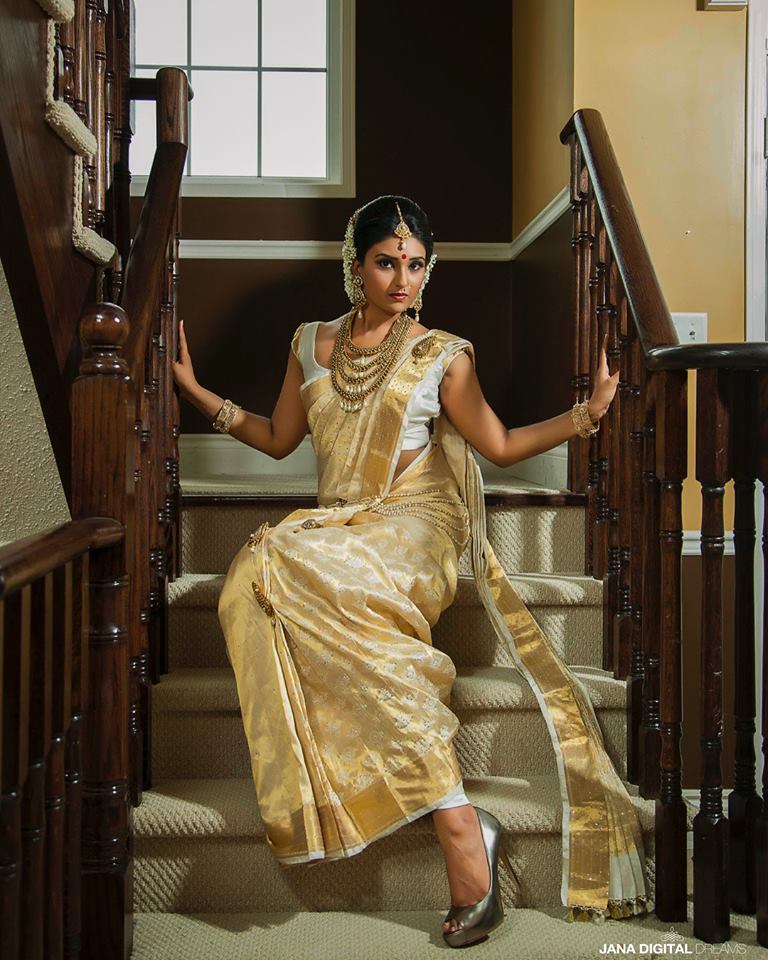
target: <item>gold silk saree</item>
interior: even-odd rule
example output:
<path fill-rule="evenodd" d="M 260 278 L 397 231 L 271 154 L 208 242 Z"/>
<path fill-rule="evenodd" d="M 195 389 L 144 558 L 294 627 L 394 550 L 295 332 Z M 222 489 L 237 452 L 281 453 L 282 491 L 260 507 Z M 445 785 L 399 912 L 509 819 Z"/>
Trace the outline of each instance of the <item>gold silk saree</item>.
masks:
<path fill-rule="evenodd" d="M 236 554 L 228 570 L 218 604 L 218 615 L 235 675 L 259 807 L 271 852 L 283 864 L 352 856 L 377 839 L 436 808 L 463 780 L 452 742 L 460 722 L 448 706 L 456 671 L 451 658 L 431 645 L 431 629 L 456 595 L 459 556 L 470 548 L 474 581 L 497 635 L 532 688 L 546 723 L 557 761 L 563 808 L 561 897 L 568 919 L 598 919 L 644 913 L 649 907 L 642 833 L 633 805 L 606 752 L 592 704 L 510 584 L 487 539 L 482 475 L 471 448 L 442 411 L 426 448 L 393 480 L 406 428 L 406 408 L 411 392 L 433 362 L 441 358 L 442 373 L 462 350 L 475 362 L 472 342 L 441 330 L 432 330 L 409 341 L 387 377 L 356 414 L 343 411 L 328 373 L 307 381 L 300 387 L 318 467 L 318 507 L 294 511 L 273 527 L 264 522 Z M 297 357 L 303 323 L 293 335 L 292 348 Z"/>

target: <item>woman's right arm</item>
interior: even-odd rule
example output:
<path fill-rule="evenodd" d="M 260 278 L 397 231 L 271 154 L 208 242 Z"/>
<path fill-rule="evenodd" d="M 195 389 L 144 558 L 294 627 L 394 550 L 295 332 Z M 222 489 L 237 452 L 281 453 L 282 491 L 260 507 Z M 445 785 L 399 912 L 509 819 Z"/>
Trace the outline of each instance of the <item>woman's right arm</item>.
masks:
<path fill-rule="evenodd" d="M 228 432 L 236 439 L 276 459 L 282 459 L 298 447 L 309 428 L 299 389 L 303 381 L 303 372 L 299 362 L 291 349 L 289 356 L 282 387 L 271 417 L 264 417 L 239 408 Z M 201 386 L 196 379 L 188 349 L 182 321 L 179 326 L 180 360 L 173 362 L 173 373 L 182 397 L 192 403 L 211 423 L 224 403 L 224 398 Z"/>

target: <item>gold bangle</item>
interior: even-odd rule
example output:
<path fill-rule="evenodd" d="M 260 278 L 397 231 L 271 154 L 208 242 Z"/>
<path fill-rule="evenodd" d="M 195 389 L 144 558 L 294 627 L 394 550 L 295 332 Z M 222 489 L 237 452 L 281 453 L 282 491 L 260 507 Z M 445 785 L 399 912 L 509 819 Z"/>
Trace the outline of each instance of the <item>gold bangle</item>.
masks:
<path fill-rule="evenodd" d="M 599 420 L 597 423 L 593 422 L 589 414 L 588 405 L 588 401 L 574 403 L 571 412 L 572 419 L 578 435 L 583 438 L 587 438 L 597 433 L 599 429 Z"/>
<path fill-rule="evenodd" d="M 237 412 L 242 408 L 230 400 L 226 399 L 212 423 L 214 430 L 223 433 L 228 433 L 231 427 Z"/>

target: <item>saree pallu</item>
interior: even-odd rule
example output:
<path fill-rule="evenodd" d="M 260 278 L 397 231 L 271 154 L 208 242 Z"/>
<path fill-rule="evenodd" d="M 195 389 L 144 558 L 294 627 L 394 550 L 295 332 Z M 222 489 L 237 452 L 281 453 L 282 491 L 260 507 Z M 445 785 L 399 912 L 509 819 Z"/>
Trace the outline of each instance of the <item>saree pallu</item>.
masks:
<path fill-rule="evenodd" d="M 218 613 L 236 680 L 258 802 L 269 847 L 281 863 L 350 857 L 372 842 L 436 808 L 463 781 L 453 743 L 460 722 L 448 706 L 456 668 L 448 656 L 432 646 L 431 629 L 456 595 L 459 556 L 470 548 L 474 581 L 495 632 L 532 688 L 546 723 L 557 761 L 563 808 L 561 897 L 568 919 L 598 919 L 644 913 L 649 907 L 642 833 L 632 802 L 605 749 L 592 704 L 582 686 L 556 652 L 509 582 L 487 539 L 482 475 L 470 446 L 441 411 L 428 445 L 400 475 L 393 477 L 407 425 L 407 404 L 414 387 L 434 361 L 445 367 L 463 350 L 475 362 L 472 342 L 438 329 L 409 340 L 391 372 L 358 413 L 344 412 L 327 373 L 303 383 L 301 392 L 318 466 L 318 507 L 296 510 L 274 526 L 265 523 L 252 533 L 230 564 L 219 600 Z M 303 324 L 295 332 L 291 347 L 297 355 Z"/>

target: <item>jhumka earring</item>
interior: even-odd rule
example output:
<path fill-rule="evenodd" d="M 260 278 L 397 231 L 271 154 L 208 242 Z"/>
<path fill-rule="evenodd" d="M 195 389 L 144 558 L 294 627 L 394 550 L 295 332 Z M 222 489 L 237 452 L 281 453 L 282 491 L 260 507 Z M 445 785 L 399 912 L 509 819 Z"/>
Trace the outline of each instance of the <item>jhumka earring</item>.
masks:
<path fill-rule="evenodd" d="M 360 306 L 365 305 L 366 300 L 363 288 L 363 282 L 361 277 L 357 275 L 352 277 L 352 287 L 354 300 L 353 301 L 355 305 Z"/>

